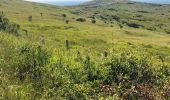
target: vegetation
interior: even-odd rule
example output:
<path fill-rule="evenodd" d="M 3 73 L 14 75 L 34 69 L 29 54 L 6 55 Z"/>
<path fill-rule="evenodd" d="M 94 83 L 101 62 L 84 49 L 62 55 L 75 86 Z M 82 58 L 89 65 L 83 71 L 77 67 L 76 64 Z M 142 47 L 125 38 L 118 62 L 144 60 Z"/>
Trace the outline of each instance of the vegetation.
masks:
<path fill-rule="evenodd" d="M 31 23 L 32 19 L 32 16 L 29 16 L 28 18 L 28 22 L 29 20 Z"/>
<path fill-rule="evenodd" d="M 92 22 L 94 25 L 96 22 L 96 20 L 93 19 Z"/>
<path fill-rule="evenodd" d="M 0 15 L 0 30 L 3 31 L 4 31 L 17 35 L 20 33 L 18 32 L 20 28 L 20 25 L 13 23 L 9 22 L 8 18 L 5 16 L 3 12 L 1 12 Z"/>
<path fill-rule="evenodd" d="M 169 100 L 170 98 L 170 50 L 169 52 L 170 37 L 167 33 L 169 29 L 169 23 L 163 22 L 169 18 L 161 18 L 163 17 L 152 18 L 153 15 L 159 15 L 160 12 L 156 12 L 152 9 L 163 9 L 167 12 L 169 5 L 160 6 L 148 4 L 144 5 L 140 3 L 129 2 L 122 0 L 116 2 L 117 7 L 111 5 L 115 4 L 114 0 L 100 0 L 105 5 L 100 5 L 94 1 L 90 2 L 88 5 L 84 5 L 72 7 L 61 7 L 18 0 L 0 0 L 0 9 L 4 12 L 0 16 L 0 88 L 0 99 L 11 100 L 15 99 L 28 100 L 47 99 L 51 100 L 56 99 L 64 99 L 73 100 L 80 99 L 123 100 L 135 100 L 140 99 L 145 100 Z M 33 22 L 29 22 L 28 16 L 33 15 Z M 148 20 L 152 19 L 150 23 L 138 20 Z M 142 11 L 135 7 L 145 7 Z M 126 8 L 128 8 L 126 12 L 130 14 L 123 13 Z M 139 17 L 133 17 L 132 12 Z M 12 34 L 20 32 L 18 36 Z M 11 23 L 10 21 L 20 24 L 19 25 Z M 74 12 L 79 11 L 81 14 Z M 168 17 L 169 13 L 165 13 Z M 62 14 L 66 14 L 65 18 Z M 152 25 L 154 23 L 160 25 Z M 76 21 L 78 18 L 80 22 Z M 12 27 L 9 25 L 15 25 Z M 110 13 L 110 11 L 115 13 Z"/>
<path fill-rule="evenodd" d="M 83 22 L 87 21 L 86 20 L 85 18 L 77 18 L 76 21 Z"/>

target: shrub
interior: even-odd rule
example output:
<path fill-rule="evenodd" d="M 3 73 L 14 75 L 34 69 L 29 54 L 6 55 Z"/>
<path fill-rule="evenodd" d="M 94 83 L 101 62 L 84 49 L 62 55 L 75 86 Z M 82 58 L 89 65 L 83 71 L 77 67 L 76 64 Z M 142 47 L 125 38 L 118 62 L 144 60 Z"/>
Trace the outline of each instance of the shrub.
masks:
<path fill-rule="evenodd" d="M 135 56 L 122 53 L 119 57 L 113 57 L 112 60 L 113 61 L 108 64 L 110 67 L 109 77 L 110 81 L 112 81 L 118 84 L 120 83 L 129 84 L 127 85 L 134 84 L 148 82 L 153 83 L 156 77 L 154 74 L 154 71 L 148 61 L 147 58 L 139 57 L 135 57 Z"/>
<path fill-rule="evenodd" d="M 20 25 L 13 23 L 11 23 L 11 25 L 10 23 L 6 29 L 7 32 L 16 34 L 17 36 L 19 34 L 18 30 L 20 29 Z"/>
<path fill-rule="evenodd" d="M 68 24 L 69 24 L 69 20 L 66 20 L 65 23 Z"/>
<path fill-rule="evenodd" d="M 100 18 L 103 20 L 107 20 L 109 19 L 105 16 L 100 15 Z"/>
<path fill-rule="evenodd" d="M 40 13 L 41 16 L 43 16 L 43 13 Z"/>
<path fill-rule="evenodd" d="M 170 30 L 165 29 L 165 32 L 168 34 L 170 34 Z"/>
<path fill-rule="evenodd" d="M 117 20 L 115 21 L 120 21 L 120 17 L 113 15 L 112 14 L 112 19 Z"/>
<path fill-rule="evenodd" d="M 154 27 L 150 27 L 148 28 L 147 29 L 147 30 L 154 31 L 156 31 L 156 28 Z"/>
<path fill-rule="evenodd" d="M 86 20 L 85 18 L 77 18 L 76 21 L 83 22 L 87 21 Z"/>
<path fill-rule="evenodd" d="M 3 12 L 1 12 L 0 15 L 0 30 L 4 31 L 15 34 L 16 35 L 17 35 L 20 33 L 18 32 L 20 28 L 20 25 L 13 23 L 12 24 L 6 16 L 5 16 Z"/>
<path fill-rule="evenodd" d="M 147 11 L 139 11 L 137 12 L 144 13 L 150 13 Z"/>
<path fill-rule="evenodd" d="M 28 22 L 29 20 L 31 23 L 32 19 L 32 16 L 29 16 L 28 18 Z"/>
<path fill-rule="evenodd" d="M 120 23 L 119 26 L 122 30 L 123 26 L 122 23 L 121 25 Z"/>
<path fill-rule="evenodd" d="M 25 78 L 28 77 L 30 78 L 30 80 L 34 80 L 36 81 L 41 80 L 43 71 L 43 67 L 45 67 L 48 62 L 48 61 L 50 57 L 50 53 L 45 50 L 40 46 L 32 46 L 27 45 L 23 46 L 20 50 L 21 59 L 20 64 L 16 69 L 17 69 L 17 77 L 21 80 L 27 79 Z"/>
<path fill-rule="evenodd" d="M 168 34 L 170 34 L 170 30 L 169 32 L 165 32 Z"/>
<path fill-rule="evenodd" d="M 136 23 L 128 23 L 126 24 L 130 27 L 137 28 L 143 27 L 144 26 Z"/>
<path fill-rule="evenodd" d="M 92 20 L 92 23 L 95 24 L 96 22 L 96 20 Z"/>
<path fill-rule="evenodd" d="M 62 14 L 62 18 L 63 16 L 64 18 L 68 16 L 66 14 Z"/>
<path fill-rule="evenodd" d="M 0 14 L 0 29 L 5 31 L 9 24 L 9 20 L 8 19 L 4 14 L 2 11 Z"/>

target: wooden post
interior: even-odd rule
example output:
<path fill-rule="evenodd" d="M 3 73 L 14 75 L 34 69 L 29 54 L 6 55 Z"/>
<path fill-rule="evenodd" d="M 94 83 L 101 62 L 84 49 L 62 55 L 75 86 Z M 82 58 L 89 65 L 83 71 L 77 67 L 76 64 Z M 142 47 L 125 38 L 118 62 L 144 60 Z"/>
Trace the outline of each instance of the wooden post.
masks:
<path fill-rule="evenodd" d="M 66 40 L 66 49 L 69 50 L 69 42 L 70 41 Z"/>
<path fill-rule="evenodd" d="M 108 52 L 106 51 L 104 51 L 104 57 L 108 58 L 106 57 L 108 57 Z"/>

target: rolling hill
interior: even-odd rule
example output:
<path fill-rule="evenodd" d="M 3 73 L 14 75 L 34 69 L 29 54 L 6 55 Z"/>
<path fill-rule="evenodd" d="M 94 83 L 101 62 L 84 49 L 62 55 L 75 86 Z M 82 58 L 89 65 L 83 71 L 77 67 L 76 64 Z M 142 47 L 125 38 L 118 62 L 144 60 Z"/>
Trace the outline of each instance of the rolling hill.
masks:
<path fill-rule="evenodd" d="M 18 99 L 25 100 L 44 99 L 55 100 L 56 98 L 60 100 L 65 99 L 71 100 L 82 99 L 111 99 L 122 100 L 131 99 L 146 99 L 151 100 L 159 98 L 166 99 L 170 98 L 169 92 L 170 64 L 169 59 L 170 61 L 170 22 L 170 5 L 150 4 L 134 2 L 126 0 L 96 0 L 76 6 L 64 7 L 38 3 L 29 2 L 21 0 L 0 0 L 0 8 L 2 12 L 0 15 L 0 99 L 8 99 L 12 100 Z"/>

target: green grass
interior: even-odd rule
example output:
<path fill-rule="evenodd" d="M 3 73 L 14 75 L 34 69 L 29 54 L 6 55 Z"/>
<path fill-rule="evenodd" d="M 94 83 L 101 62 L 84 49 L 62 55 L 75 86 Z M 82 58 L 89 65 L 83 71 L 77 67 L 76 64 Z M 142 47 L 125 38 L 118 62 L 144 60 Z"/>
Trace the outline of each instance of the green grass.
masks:
<path fill-rule="evenodd" d="M 136 3 L 134 4 L 120 3 L 107 6 L 104 5 L 96 8 L 89 8 L 85 9 L 85 6 L 67 7 L 62 7 L 43 4 L 26 2 L 19 0 L 0 0 L 0 9 L 4 12 L 11 22 L 15 22 L 21 26 L 18 36 L 2 31 L 0 33 L 0 99 L 32 99 L 74 99 L 96 99 L 109 98 L 114 99 L 118 98 L 129 99 L 135 98 L 148 99 L 157 99 L 155 98 L 167 99 L 170 97 L 168 91 L 169 84 L 170 50 L 170 35 L 165 33 L 165 29 L 170 30 L 168 20 L 169 13 L 168 10 L 170 6 L 168 5 L 160 6 Z M 133 28 L 114 20 L 110 21 L 107 18 L 107 25 L 98 15 L 96 18 L 96 24 L 91 23 L 91 18 L 88 17 L 91 16 L 97 11 L 102 15 L 117 15 L 120 19 L 131 23 L 132 22 L 140 24 L 144 26 L 143 28 Z M 138 19 L 151 20 L 149 21 L 139 21 L 132 17 L 135 15 L 142 15 L 143 17 Z M 162 29 L 159 29 L 156 25 L 161 23 L 168 25 Z M 86 18 L 87 22 L 79 22 L 74 19 L 80 18 Z M 68 40 L 70 48 L 68 51 L 66 48 L 65 40 Z M 82 14 L 72 14 L 72 12 L 77 10 L 81 10 Z M 146 29 L 154 26 L 157 29 L 153 31 Z M 32 22 L 27 21 L 29 16 L 33 16 Z M 149 13 L 138 12 L 144 7 L 143 11 L 148 11 Z M 62 18 L 61 14 L 67 14 L 66 18 Z M 108 52 L 108 57 L 104 57 L 104 52 Z M 111 11 L 107 9 L 112 8 L 118 11 Z M 69 24 L 65 24 L 65 20 L 69 20 Z M 119 24 L 123 24 L 123 28 L 119 28 Z M 28 35 L 23 31 L 28 29 Z M 108 87 L 114 90 L 107 90 Z M 39 15 L 43 12 L 43 16 Z M 166 15 L 159 15 L 163 13 Z M 146 91 L 148 88 L 150 91 Z"/>

